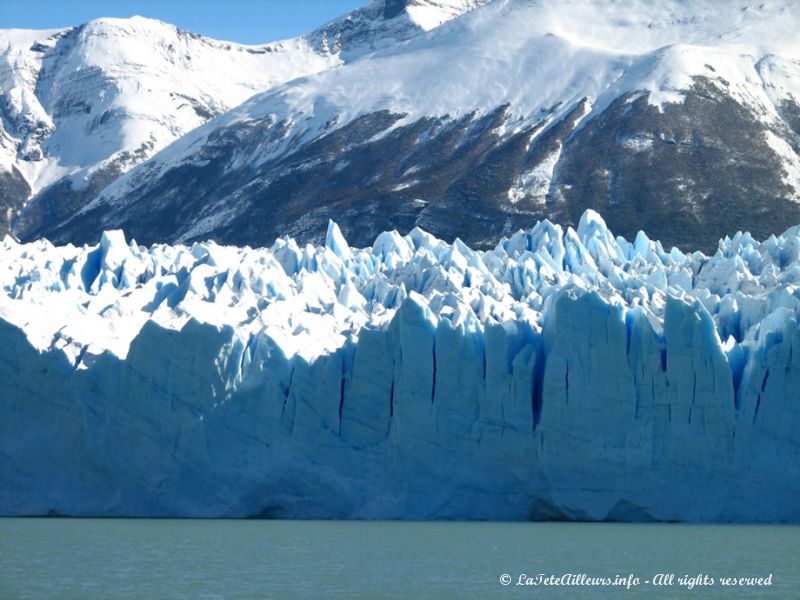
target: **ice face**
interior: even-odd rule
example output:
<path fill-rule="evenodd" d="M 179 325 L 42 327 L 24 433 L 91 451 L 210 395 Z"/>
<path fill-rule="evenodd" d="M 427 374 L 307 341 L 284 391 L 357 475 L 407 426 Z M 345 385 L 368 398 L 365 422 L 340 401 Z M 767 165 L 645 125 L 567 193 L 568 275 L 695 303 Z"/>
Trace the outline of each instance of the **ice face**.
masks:
<path fill-rule="evenodd" d="M 351 249 L 334 222 L 322 247 L 302 247 L 285 237 L 268 249 L 222 247 L 212 243 L 142 248 L 109 231 L 95 247 L 55 247 L 45 241 L 20 246 L 7 236 L 0 247 L 0 513 L 6 515 L 59 513 L 81 515 L 528 519 L 533 518 L 718 521 L 800 521 L 800 227 L 760 243 L 741 233 L 721 241 L 715 256 L 668 251 L 641 232 L 632 243 L 612 235 L 598 213 L 586 211 L 576 231 L 544 221 L 499 242 L 494 250 L 478 253 L 456 239 L 451 245 L 420 230 L 381 233 L 371 249 Z"/>

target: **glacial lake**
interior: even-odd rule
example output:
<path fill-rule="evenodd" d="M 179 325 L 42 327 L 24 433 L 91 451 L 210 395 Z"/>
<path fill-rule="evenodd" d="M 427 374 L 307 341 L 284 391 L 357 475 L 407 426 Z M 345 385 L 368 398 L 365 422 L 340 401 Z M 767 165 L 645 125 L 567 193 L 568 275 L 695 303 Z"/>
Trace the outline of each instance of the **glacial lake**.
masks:
<path fill-rule="evenodd" d="M 651 524 L 263 521 L 82 519 L 0 519 L 0 598 L 6 600 L 140 598 L 242 599 L 265 598 L 623 598 L 799 598 L 800 590 L 800 527 Z M 771 586 L 722 587 L 720 578 L 761 578 L 771 576 Z M 602 577 L 625 585 L 588 585 Z M 714 577 L 714 585 L 688 585 L 704 577 Z M 537 585 L 517 585 L 524 573 Z M 626 589 L 635 577 L 639 582 Z"/>

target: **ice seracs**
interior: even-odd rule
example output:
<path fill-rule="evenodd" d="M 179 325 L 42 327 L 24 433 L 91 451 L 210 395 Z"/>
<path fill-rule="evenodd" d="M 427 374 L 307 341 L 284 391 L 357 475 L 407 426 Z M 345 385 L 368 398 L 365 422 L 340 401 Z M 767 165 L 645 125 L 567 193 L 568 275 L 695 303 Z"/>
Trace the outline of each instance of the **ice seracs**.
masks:
<path fill-rule="evenodd" d="M 587 210 L 575 231 L 544 221 L 500 241 L 492 251 L 474 251 L 459 240 L 448 244 L 420 230 L 382 233 L 371 248 L 351 248 L 332 221 L 324 245 L 302 247 L 286 237 L 261 250 L 214 245 L 140 247 L 117 232 L 106 232 L 98 245 L 87 247 L 18 244 L 7 236 L 0 247 L 0 514 L 27 514 L 529 519 L 533 518 L 717 521 L 799 521 L 800 496 L 800 227 L 759 243 L 743 232 L 721 241 L 715 256 L 664 248 L 641 232 L 633 242 L 612 235 L 599 214 Z"/>

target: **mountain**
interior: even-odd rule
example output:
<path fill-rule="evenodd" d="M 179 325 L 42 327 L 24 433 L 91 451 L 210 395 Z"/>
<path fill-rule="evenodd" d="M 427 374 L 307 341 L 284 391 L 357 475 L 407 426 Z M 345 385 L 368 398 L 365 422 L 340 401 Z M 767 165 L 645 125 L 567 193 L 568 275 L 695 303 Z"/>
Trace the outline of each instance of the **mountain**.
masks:
<path fill-rule="evenodd" d="M 371 54 L 377 50 L 388 48 L 411 39 L 423 32 L 429 31 L 492 0 L 373 0 L 371 3 L 327 24 L 303 37 L 321 54 L 335 54 L 341 57 L 343 61 L 350 62 L 359 57 Z"/>
<path fill-rule="evenodd" d="M 157 21 L 135 17 L 127 20 L 101 19 L 76 28 L 49 32 L 11 30 L 0 32 L 0 71 L 2 130 L 1 159 L 5 207 L 17 212 L 32 198 L 31 213 L 63 218 L 83 206 L 83 202 L 119 175 L 209 119 L 224 112 L 270 86 L 336 64 L 336 58 L 320 55 L 306 43 L 298 40 L 271 45 L 247 47 L 210 40 Z"/>
<path fill-rule="evenodd" d="M 450 245 L 420 230 L 382 233 L 368 249 L 351 248 L 334 223 L 328 225 L 325 244 L 314 248 L 283 237 L 269 249 L 222 247 L 213 242 L 145 248 L 126 241 L 120 231 L 105 233 L 99 245 L 55 247 L 45 240 L 21 246 L 7 236 L 0 251 L 0 515 L 321 518 L 800 522 L 800 226 L 759 244 L 747 233 L 724 239 L 713 257 L 670 250 L 641 233 L 631 242 L 613 235 L 596 212 L 586 211 L 575 230 L 543 221 L 481 253 L 458 241 Z"/>
<path fill-rule="evenodd" d="M 800 5 L 792 1 L 723 3 L 709 0 L 650 2 L 493 0 L 431 30 L 383 44 L 343 65 L 272 88 L 187 134 L 98 193 L 88 205 L 67 219 L 22 218 L 16 232 L 23 240 L 44 236 L 57 241 L 94 242 L 105 228 L 121 228 L 142 242 L 212 239 L 225 243 L 266 245 L 285 233 L 316 244 L 323 239 L 328 218 L 334 218 L 354 244 L 367 244 L 383 229 L 409 230 L 418 225 L 447 240 L 458 237 L 480 248 L 543 217 L 573 225 L 587 207 L 601 212 L 614 230 L 631 238 L 643 228 L 667 244 L 713 252 L 722 236 L 745 228 L 762 239 L 800 221 Z M 407 15 L 435 4 L 468 8 L 472 4 L 421 2 L 403 4 Z M 370 8 L 391 15 L 393 2 Z"/>
<path fill-rule="evenodd" d="M 50 31 L 4 30 L 0 34 L 0 236 L 13 224 L 20 237 L 38 236 L 46 227 L 71 217 L 117 177 L 202 124 L 236 106 L 258 92 L 304 75 L 333 68 L 377 48 L 406 40 L 480 3 L 476 0 L 425 2 L 376 2 L 332 22 L 317 31 L 295 39 L 252 47 L 213 40 L 149 18 L 100 19 L 75 28 Z"/>

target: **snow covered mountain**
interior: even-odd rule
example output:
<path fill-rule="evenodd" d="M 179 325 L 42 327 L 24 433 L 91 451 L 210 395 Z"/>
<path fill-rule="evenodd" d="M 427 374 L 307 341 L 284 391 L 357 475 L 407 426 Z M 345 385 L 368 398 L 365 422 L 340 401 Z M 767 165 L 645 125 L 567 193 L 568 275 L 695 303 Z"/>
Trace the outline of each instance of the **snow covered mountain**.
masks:
<path fill-rule="evenodd" d="M 713 257 L 669 251 L 640 232 L 632 243 L 613 236 L 597 213 L 586 211 L 576 230 L 542 222 L 480 253 L 457 241 L 450 245 L 420 230 L 382 233 L 368 249 L 350 248 L 336 225 L 329 225 L 324 246 L 302 246 L 285 237 L 267 250 L 219 246 L 213 242 L 144 248 L 111 231 L 94 247 L 52 246 L 47 240 L 21 246 L 7 236 L 0 251 L 0 516 L 37 514 L 159 516 L 676 520 L 687 521 L 800 521 L 800 226 L 759 244 L 747 233 L 724 239 Z"/>
<path fill-rule="evenodd" d="M 720 237 L 745 228 L 761 239 L 800 221 L 800 4 L 790 0 L 720 3 L 715 0 L 649 2 L 494 0 L 425 33 L 407 36 L 397 27 L 399 42 L 371 43 L 369 54 L 355 52 L 349 64 L 286 83 L 261 94 L 180 139 L 97 194 L 91 204 L 66 221 L 42 219 L 19 228 L 25 240 L 42 235 L 58 241 L 96 242 L 102 230 L 119 227 L 143 242 L 209 239 L 239 244 L 264 245 L 287 233 L 304 241 L 321 242 L 328 219 L 334 217 L 351 240 L 366 245 L 383 229 L 423 227 L 448 240 L 458 237 L 481 247 L 542 217 L 573 225 L 587 207 L 600 211 L 616 231 L 632 237 L 642 227 L 664 242 L 713 252 Z M 419 1 L 400 3 L 422 30 L 475 3 Z M 364 40 L 364 34 L 340 35 L 338 44 L 320 32 L 311 37 L 323 48 L 348 47 L 348 40 Z M 395 2 L 370 7 L 390 15 Z M 421 15 L 436 8 L 439 16 L 429 21 Z"/>
<path fill-rule="evenodd" d="M 157 21 L 135 17 L 127 20 L 101 19 L 73 29 L 46 32 L 13 30 L 0 32 L 0 76 L 2 128 L 0 163 L 4 180 L 3 203 L 16 213 L 33 196 L 32 213 L 62 218 L 80 208 L 84 199 L 99 190 L 125 170 L 147 158 L 182 135 L 272 85 L 337 64 L 335 57 L 323 56 L 301 40 L 260 47 L 247 47 L 210 40 Z"/>
<path fill-rule="evenodd" d="M 335 67 L 375 49 L 406 40 L 481 3 L 477 0 L 440 0 L 433 2 L 414 0 L 407 3 L 377 1 L 300 38 L 258 46 L 248 46 L 212 40 L 152 19 L 100 19 L 75 28 L 52 31 L 0 30 L 0 236 L 14 223 L 20 237 L 33 237 L 74 214 L 120 175 L 206 121 L 242 103 L 254 94 L 295 78 Z"/>

